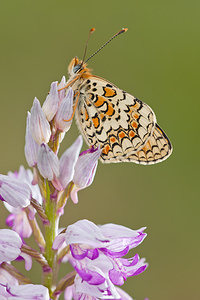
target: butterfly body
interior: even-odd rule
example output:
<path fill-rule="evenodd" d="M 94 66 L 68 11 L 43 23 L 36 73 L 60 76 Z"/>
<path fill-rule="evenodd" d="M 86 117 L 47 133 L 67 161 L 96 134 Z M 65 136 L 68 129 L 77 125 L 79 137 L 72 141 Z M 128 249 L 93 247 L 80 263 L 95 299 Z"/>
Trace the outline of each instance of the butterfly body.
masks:
<path fill-rule="evenodd" d="M 68 86 L 71 86 L 75 93 L 74 102 L 78 104 L 75 113 L 78 126 L 88 145 L 98 146 L 102 149 L 101 160 L 106 163 L 115 162 L 127 161 L 144 164 L 151 164 L 156 163 L 165 159 L 171 154 L 172 148 L 170 143 L 167 137 L 162 130 L 157 124 L 155 115 L 152 109 L 145 103 L 128 93 L 120 89 L 113 84 L 106 80 L 97 76 L 92 75 L 86 64 L 75 57 L 71 62 L 68 68 L 69 75 Z"/>

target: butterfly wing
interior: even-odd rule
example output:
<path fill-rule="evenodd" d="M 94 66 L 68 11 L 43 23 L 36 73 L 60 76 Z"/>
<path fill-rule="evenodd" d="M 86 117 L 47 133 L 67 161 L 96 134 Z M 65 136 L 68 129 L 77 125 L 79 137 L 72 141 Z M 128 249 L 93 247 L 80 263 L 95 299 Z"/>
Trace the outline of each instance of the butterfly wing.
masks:
<path fill-rule="evenodd" d="M 108 162 L 133 161 L 139 163 L 148 163 L 143 161 L 138 157 L 134 155 L 140 151 L 142 151 L 147 142 L 153 134 L 156 126 L 156 118 L 154 112 L 148 105 L 131 95 L 121 90 L 111 83 L 104 79 L 92 75 L 80 85 L 78 89 L 80 93 L 78 107 L 76 111 L 76 119 L 80 129 L 86 141 L 89 145 L 100 146 L 102 150 L 101 159 L 104 162 Z"/>
<path fill-rule="evenodd" d="M 137 152 L 129 155 L 124 158 L 121 159 L 121 161 L 132 162 L 140 164 L 147 165 L 154 164 L 162 161 L 166 159 L 171 155 L 172 151 L 172 147 L 170 142 L 168 138 L 161 128 L 160 128 L 157 123 L 156 126 L 152 135 L 148 140 L 143 148 Z M 108 162 L 109 164 L 109 161 L 105 161 Z"/>

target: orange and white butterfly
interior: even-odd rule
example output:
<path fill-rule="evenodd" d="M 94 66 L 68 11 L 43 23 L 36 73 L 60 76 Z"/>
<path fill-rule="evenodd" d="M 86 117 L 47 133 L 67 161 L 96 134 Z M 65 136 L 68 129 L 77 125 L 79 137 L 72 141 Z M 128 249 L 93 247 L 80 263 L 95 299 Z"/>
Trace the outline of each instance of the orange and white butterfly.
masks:
<path fill-rule="evenodd" d="M 117 162 L 133 162 L 143 164 L 154 164 L 165 160 L 172 153 L 172 147 L 170 142 L 163 130 L 158 126 L 154 112 L 148 105 L 130 94 L 120 89 L 107 80 L 91 74 L 91 70 L 87 68 L 86 62 L 116 36 L 128 29 L 122 29 L 97 51 L 85 62 L 78 59 L 77 57 L 73 58 L 68 68 L 69 75 L 69 79 L 65 88 L 71 86 L 74 91 L 74 107 L 77 123 L 82 134 L 88 145 L 96 147 L 99 145 L 102 150 L 101 161 L 106 163 Z M 91 29 L 90 33 L 95 30 Z"/>

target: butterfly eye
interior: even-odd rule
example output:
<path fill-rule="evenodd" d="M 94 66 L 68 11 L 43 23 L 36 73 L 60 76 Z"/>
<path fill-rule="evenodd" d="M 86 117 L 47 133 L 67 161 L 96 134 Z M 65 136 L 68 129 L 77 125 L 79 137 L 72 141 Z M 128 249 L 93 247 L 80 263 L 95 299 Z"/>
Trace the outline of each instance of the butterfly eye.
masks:
<path fill-rule="evenodd" d="M 81 67 L 81 64 L 79 64 L 73 67 L 75 68 L 73 69 L 74 73 L 77 73 Z"/>

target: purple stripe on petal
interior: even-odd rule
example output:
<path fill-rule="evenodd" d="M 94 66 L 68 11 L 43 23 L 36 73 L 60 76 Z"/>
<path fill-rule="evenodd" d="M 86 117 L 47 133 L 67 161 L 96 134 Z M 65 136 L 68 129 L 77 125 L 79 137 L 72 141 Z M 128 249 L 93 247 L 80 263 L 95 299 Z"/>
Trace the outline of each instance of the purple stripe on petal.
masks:
<path fill-rule="evenodd" d="M 136 265 L 139 261 L 139 256 L 137 253 L 133 258 L 125 259 L 121 258 L 120 261 L 123 265 L 123 266 L 128 267 Z"/>
<path fill-rule="evenodd" d="M 6 219 L 6 225 L 10 227 L 12 227 L 14 223 L 15 218 L 15 214 L 10 214 Z"/>
<path fill-rule="evenodd" d="M 127 246 L 124 250 L 117 252 L 112 251 L 106 248 L 100 248 L 101 251 L 106 255 L 110 256 L 114 258 L 119 258 L 126 255 L 129 251 L 129 246 Z"/>
<path fill-rule="evenodd" d="M 77 265 L 73 267 L 75 268 L 75 269 L 79 275 L 82 279 L 83 280 L 87 282 L 92 285 L 99 285 L 105 282 L 105 278 L 97 272 L 93 271 L 92 271 L 89 269 L 86 270 L 82 268 L 81 269 Z M 83 265 L 79 265 L 82 267 L 83 267 Z M 97 269 L 98 271 L 98 268 Z"/>
<path fill-rule="evenodd" d="M 143 265 L 145 266 L 142 266 L 131 276 L 135 275 L 133 276 L 138 275 L 144 271 L 145 271 L 145 270 L 147 267 L 147 265 Z"/>
<path fill-rule="evenodd" d="M 118 285 L 120 286 L 124 284 L 124 280 L 127 278 L 123 278 L 122 274 L 120 273 L 122 272 L 117 271 L 114 269 L 113 269 L 109 271 L 109 277 L 111 281 L 113 284 Z"/>
<path fill-rule="evenodd" d="M 87 257 L 88 250 L 87 249 L 83 251 L 82 252 L 81 254 L 77 254 L 77 249 L 76 245 L 70 245 L 70 250 L 73 257 L 74 258 L 78 260 L 82 260 L 83 258 Z"/>
<path fill-rule="evenodd" d="M 74 266 L 74 268 L 82 279 L 82 280 L 87 281 L 87 282 L 91 280 L 92 276 L 93 275 L 89 274 L 84 270 L 79 269 L 78 267 Z"/>
<path fill-rule="evenodd" d="M 99 257 L 99 253 L 98 249 L 94 249 L 94 250 L 91 251 L 91 250 L 88 252 L 88 256 L 86 256 L 92 260 L 94 260 L 98 258 Z M 89 254 L 92 253 L 92 256 L 90 255 Z"/>

